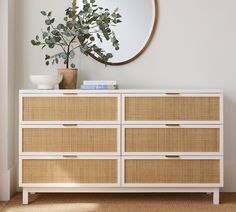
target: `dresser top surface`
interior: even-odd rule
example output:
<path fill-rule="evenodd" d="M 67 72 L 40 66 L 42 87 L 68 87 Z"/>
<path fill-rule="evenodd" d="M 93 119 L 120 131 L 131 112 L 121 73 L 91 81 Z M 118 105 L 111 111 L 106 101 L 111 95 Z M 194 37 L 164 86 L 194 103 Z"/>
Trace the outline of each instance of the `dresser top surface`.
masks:
<path fill-rule="evenodd" d="M 22 94 L 61 94 L 68 93 L 75 94 L 73 93 L 80 94 L 128 94 L 157 94 L 174 93 L 193 94 L 205 94 L 203 93 L 210 94 L 220 94 L 224 92 L 220 89 L 129 89 L 109 90 L 82 90 L 78 89 L 72 90 L 66 89 L 68 90 L 61 90 L 57 89 L 55 90 L 20 90 L 19 93 Z"/>

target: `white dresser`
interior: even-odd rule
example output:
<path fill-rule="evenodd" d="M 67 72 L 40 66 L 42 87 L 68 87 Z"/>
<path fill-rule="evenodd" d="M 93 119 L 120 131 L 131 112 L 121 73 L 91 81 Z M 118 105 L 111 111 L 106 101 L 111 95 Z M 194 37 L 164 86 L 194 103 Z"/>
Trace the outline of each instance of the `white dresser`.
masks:
<path fill-rule="evenodd" d="M 198 192 L 213 193 L 213 204 L 219 204 L 219 188 L 223 186 L 223 95 L 221 90 L 116 90 L 112 91 L 50 90 L 21 90 L 19 94 L 20 102 L 19 109 L 20 113 L 19 122 L 19 184 L 23 189 L 23 203 L 28 204 L 28 193 L 61 192 L 191 192 Z"/>

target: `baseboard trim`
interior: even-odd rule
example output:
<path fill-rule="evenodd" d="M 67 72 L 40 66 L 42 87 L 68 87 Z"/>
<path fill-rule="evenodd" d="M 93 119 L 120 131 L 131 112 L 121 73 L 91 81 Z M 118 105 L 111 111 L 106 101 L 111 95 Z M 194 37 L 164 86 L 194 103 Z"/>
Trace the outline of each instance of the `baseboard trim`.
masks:
<path fill-rule="evenodd" d="M 15 165 L 10 168 L 11 169 L 5 170 L 0 170 L 0 201 L 9 201 L 12 195 L 13 196 L 16 192 L 16 165 Z"/>

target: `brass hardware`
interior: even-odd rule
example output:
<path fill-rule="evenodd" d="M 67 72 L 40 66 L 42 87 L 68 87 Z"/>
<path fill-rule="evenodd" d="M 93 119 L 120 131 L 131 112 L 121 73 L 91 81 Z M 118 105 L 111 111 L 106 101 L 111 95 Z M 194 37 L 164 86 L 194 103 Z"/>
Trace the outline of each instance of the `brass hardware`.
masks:
<path fill-rule="evenodd" d="M 166 126 L 171 127 L 179 127 L 181 125 L 179 124 L 166 124 Z"/>
<path fill-rule="evenodd" d="M 164 157 L 169 158 L 180 158 L 180 156 L 176 155 L 167 155 Z"/>
<path fill-rule="evenodd" d="M 63 155 L 64 158 L 77 158 L 79 156 L 75 155 Z"/>
<path fill-rule="evenodd" d="M 180 93 L 166 93 L 166 95 L 180 95 Z"/>
<path fill-rule="evenodd" d="M 63 95 L 78 95 L 78 93 L 63 93 Z"/>
<path fill-rule="evenodd" d="M 79 125 L 76 124 L 63 124 L 64 127 L 75 127 Z"/>

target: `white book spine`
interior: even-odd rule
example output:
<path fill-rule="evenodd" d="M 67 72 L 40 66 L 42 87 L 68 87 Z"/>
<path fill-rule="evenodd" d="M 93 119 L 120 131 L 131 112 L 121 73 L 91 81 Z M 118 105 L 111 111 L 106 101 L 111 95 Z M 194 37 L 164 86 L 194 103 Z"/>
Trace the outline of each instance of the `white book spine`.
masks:
<path fill-rule="evenodd" d="M 86 85 L 115 85 L 118 83 L 115 81 L 83 81 L 83 84 Z"/>

